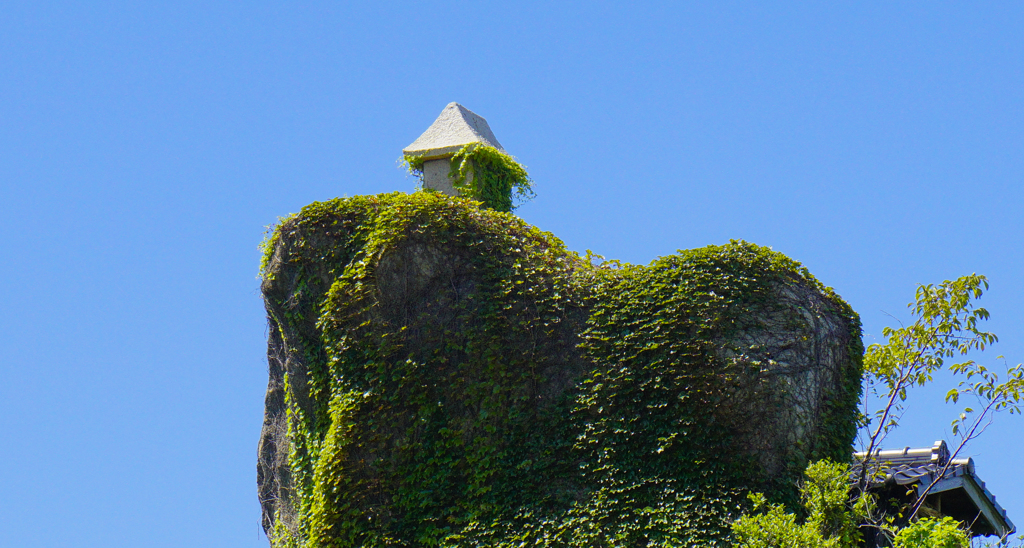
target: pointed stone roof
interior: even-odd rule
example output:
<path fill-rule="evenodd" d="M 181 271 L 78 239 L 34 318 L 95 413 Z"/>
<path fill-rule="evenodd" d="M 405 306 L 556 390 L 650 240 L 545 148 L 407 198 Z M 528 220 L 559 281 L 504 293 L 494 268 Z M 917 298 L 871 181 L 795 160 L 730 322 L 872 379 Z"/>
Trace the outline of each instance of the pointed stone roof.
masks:
<path fill-rule="evenodd" d="M 429 128 L 417 139 L 403 150 L 404 155 L 422 157 L 427 160 L 449 156 L 468 144 L 478 142 L 504 151 L 503 147 L 499 144 L 484 118 L 455 102 L 450 102 Z"/>

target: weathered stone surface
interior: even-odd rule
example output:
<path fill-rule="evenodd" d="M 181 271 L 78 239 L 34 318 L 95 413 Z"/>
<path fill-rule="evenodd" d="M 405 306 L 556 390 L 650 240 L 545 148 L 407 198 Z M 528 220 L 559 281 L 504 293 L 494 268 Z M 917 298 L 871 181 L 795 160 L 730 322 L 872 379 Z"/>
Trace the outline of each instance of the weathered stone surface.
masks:
<path fill-rule="evenodd" d="M 739 451 L 755 454 L 767 475 L 778 475 L 795 459 L 806 458 L 811 451 L 814 440 L 822 436 L 821 427 L 836 388 L 842 386 L 850 358 L 852 340 L 848 320 L 818 288 L 793 279 L 792 283 L 774 285 L 770 301 L 758 307 L 749 324 L 735 336 L 719 342 L 720 356 L 737 371 L 746 371 L 738 377 L 733 413 Z"/>
<path fill-rule="evenodd" d="M 448 158 L 442 158 L 426 161 L 423 166 L 423 183 L 424 187 L 438 191 L 450 196 L 457 196 L 458 192 L 455 188 L 449 175 L 450 169 L 450 162 Z"/>

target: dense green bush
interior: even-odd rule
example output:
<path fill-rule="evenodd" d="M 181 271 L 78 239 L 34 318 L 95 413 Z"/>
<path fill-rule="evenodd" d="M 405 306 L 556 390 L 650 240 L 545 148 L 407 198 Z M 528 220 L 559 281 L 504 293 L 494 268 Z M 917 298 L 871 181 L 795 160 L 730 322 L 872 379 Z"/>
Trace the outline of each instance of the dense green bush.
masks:
<path fill-rule="evenodd" d="M 940 519 L 923 518 L 913 522 L 898 532 L 894 540 L 894 548 L 969 548 L 970 540 L 959 522 L 949 517 L 944 517 Z"/>
<path fill-rule="evenodd" d="M 850 505 L 850 468 L 848 464 L 819 461 L 808 466 L 800 490 L 801 502 L 806 518 L 802 520 L 780 504 L 769 504 L 763 495 L 751 495 L 754 505 L 754 511 L 737 519 L 732 525 L 736 548 L 854 548 L 860 544 L 856 513 Z"/>
<path fill-rule="evenodd" d="M 778 504 L 769 504 L 763 495 L 750 495 L 755 504 L 753 511 L 738 518 L 732 525 L 736 548 L 855 548 L 862 544 L 862 528 L 872 527 L 865 523 L 866 510 L 874 505 L 870 493 L 859 496 L 851 489 L 850 465 L 819 461 L 808 466 L 800 489 L 804 518 Z M 928 517 L 912 521 L 901 529 L 890 523 L 883 527 L 894 548 L 969 548 L 970 540 L 961 523 L 949 517 L 938 519 Z"/>

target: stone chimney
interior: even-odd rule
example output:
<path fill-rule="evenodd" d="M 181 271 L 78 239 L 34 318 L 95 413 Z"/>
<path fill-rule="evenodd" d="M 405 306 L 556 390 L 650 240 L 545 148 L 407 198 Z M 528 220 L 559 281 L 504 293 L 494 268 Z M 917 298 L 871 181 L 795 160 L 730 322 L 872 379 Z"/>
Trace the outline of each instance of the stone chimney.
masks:
<path fill-rule="evenodd" d="M 451 157 L 466 144 L 480 143 L 505 152 L 490 129 L 485 119 L 456 102 L 448 104 L 429 128 L 411 144 L 402 150 L 405 156 L 423 159 L 423 186 L 453 196 L 458 194 L 449 176 Z"/>

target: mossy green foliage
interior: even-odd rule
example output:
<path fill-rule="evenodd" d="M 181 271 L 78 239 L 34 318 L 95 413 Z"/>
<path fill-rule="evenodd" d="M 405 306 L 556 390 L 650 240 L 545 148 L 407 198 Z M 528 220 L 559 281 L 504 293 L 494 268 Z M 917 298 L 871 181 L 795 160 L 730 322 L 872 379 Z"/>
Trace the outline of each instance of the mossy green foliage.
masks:
<path fill-rule="evenodd" d="M 477 143 L 472 143 L 463 147 L 451 157 L 449 176 L 460 195 L 479 201 L 486 207 L 502 212 L 511 212 L 516 204 L 534 198 L 533 183 L 524 167 L 512 157 L 493 147 Z M 408 155 L 404 160 L 412 173 L 422 176 L 424 159 Z"/>
<path fill-rule="evenodd" d="M 592 367 L 581 381 L 573 416 L 581 469 L 590 490 L 589 499 L 571 510 L 573 534 L 591 530 L 596 538 L 577 541 L 580 546 L 604 545 L 635 546 L 719 545 L 728 536 L 723 526 L 742 504 L 745 490 L 754 487 L 768 490 L 776 500 L 795 500 L 794 481 L 807 462 L 797 458 L 783 475 L 767 478 L 753 457 L 739 449 L 737 425 L 747 421 L 759 404 L 755 393 L 752 400 L 740 400 L 735 387 L 742 378 L 750 382 L 748 368 L 723 358 L 722 349 L 737 334 L 763 328 L 758 322 L 770 308 L 781 306 L 774 302 L 779 284 L 806 283 L 829 296 L 840 314 L 849 319 L 854 356 L 861 355 L 859 322 L 851 309 L 795 262 L 772 250 L 741 241 L 722 246 L 709 246 L 658 259 L 646 266 L 627 266 L 595 277 L 589 289 L 594 293 L 581 348 Z M 835 403 L 825 414 L 817 445 L 805 448 L 810 455 L 847 458 L 854 433 L 853 418 L 859 391 L 859 363 L 852 363 L 842 389 L 833 394 Z"/>
<path fill-rule="evenodd" d="M 582 263 L 557 240 L 512 216 L 479 208 L 474 202 L 424 192 L 338 200 L 310 206 L 279 228 L 275 239 L 288 242 L 289 286 L 300 288 L 297 295 L 280 295 L 283 310 L 294 311 L 271 319 L 281 327 L 289 349 L 306 357 L 308 402 L 288 379 L 292 478 L 298 493 L 301 542 L 309 546 L 385 544 L 390 537 L 425 545 L 435 544 L 475 516 L 495 515 L 510 506 L 567 504 L 554 499 L 570 496 L 573 463 L 560 458 L 573 443 L 564 421 L 572 399 L 549 386 L 555 376 L 574 376 L 569 358 L 578 342 L 569 325 L 579 315 L 570 284 L 574 266 Z M 441 269 L 450 275 L 443 285 L 409 289 L 405 268 Z M 377 294 L 383 277 L 394 276 L 402 291 L 415 293 L 415 302 L 395 301 Z M 334 280 L 317 303 L 304 303 L 307 287 L 322 286 L 321 279 Z"/>
<path fill-rule="evenodd" d="M 745 503 L 745 492 L 754 487 L 781 496 L 778 485 L 791 485 L 805 464 L 797 462 L 789 475 L 766 482 L 753 459 L 733 446 L 734 425 L 724 403 L 733 393 L 733 372 L 713 343 L 744 327 L 751 308 L 761 307 L 779 281 L 817 283 L 800 265 L 771 250 L 740 242 L 679 253 L 645 266 L 601 267 L 568 251 L 560 241 L 506 213 L 480 208 L 476 202 L 423 192 L 358 197 L 313 204 L 278 227 L 268 252 L 266 276 L 287 276 L 290 293 L 267 292 L 268 310 L 286 310 L 271 318 L 291 352 L 303 356 L 308 372 L 301 388 L 287 378 L 291 474 L 299 520 L 298 529 L 275 528 L 275 546 L 726 546 L 730 520 Z M 834 395 L 819 444 L 806 450 L 818 456 L 847 457 L 860 382 Z M 844 302 L 829 294 L 859 336 L 859 323 Z M 850 378 L 859 378 L 859 361 L 849 363 Z"/>

